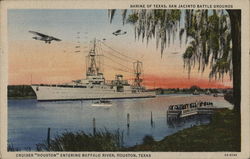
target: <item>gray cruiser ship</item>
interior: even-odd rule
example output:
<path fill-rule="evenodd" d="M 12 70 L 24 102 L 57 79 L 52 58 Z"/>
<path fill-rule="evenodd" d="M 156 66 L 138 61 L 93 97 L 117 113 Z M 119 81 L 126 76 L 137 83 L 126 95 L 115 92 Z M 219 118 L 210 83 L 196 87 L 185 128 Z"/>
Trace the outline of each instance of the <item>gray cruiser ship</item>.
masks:
<path fill-rule="evenodd" d="M 38 101 L 42 101 L 65 100 L 79 100 L 102 99 L 110 99 L 133 98 L 144 98 L 155 97 L 156 93 L 153 91 L 149 91 L 144 88 L 141 84 L 143 80 L 141 77 L 142 71 L 142 62 L 138 61 L 134 61 L 134 77 L 133 84 L 129 84 L 128 80 L 124 80 L 122 74 L 115 75 L 115 79 L 110 81 L 106 81 L 104 75 L 100 70 L 100 64 L 98 67 L 96 48 L 96 41 L 94 41 L 93 48 L 91 49 L 86 57 L 87 66 L 86 70 L 86 79 L 74 80 L 71 82 L 63 84 L 56 84 L 51 85 L 45 84 L 32 84 L 31 86 L 36 94 Z"/>

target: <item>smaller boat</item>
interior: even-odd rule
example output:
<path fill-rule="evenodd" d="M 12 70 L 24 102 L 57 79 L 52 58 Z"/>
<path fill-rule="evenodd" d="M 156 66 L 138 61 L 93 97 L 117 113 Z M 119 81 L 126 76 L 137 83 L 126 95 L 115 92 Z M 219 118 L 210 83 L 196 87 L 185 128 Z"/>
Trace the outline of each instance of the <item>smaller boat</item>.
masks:
<path fill-rule="evenodd" d="M 101 99 L 92 103 L 92 106 L 112 106 L 112 101 L 110 100 L 105 100 Z"/>

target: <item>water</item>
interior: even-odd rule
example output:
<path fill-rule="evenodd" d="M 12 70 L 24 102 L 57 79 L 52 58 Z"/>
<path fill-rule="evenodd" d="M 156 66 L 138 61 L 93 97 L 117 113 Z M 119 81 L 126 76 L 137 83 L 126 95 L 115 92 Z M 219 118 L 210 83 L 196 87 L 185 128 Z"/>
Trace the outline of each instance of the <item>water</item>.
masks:
<path fill-rule="evenodd" d="M 51 135 L 52 137 L 65 131 L 80 131 L 82 130 L 89 133 L 93 133 L 93 128 L 92 124 L 93 118 L 95 118 L 97 131 L 107 129 L 110 131 L 114 131 L 118 129 L 124 133 L 124 146 L 131 146 L 142 143 L 142 140 L 145 135 L 152 135 L 155 140 L 160 140 L 167 136 L 185 128 L 195 125 L 205 124 L 209 123 L 209 118 L 195 118 L 173 123 L 167 123 L 166 116 L 167 107 L 172 104 L 178 104 L 195 102 L 197 100 L 212 101 L 216 106 L 232 108 L 232 105 L 230 104 L 221 97 L 216 97 L 201 95 L 202 96 L 184 95 L 166 95 L 162 96 L 157 96 L 156 98 L 138 99 L 127 99 L 113 100 L 113 104 L 112 107 L 92 107 L 91 105 L 92 101 L 68 101 L 46 102 L 38 102 L 34 99 L 20 100 L 8 100 L 8 143 L 14 145 L 14 147 L 23 150 L 30 148 L 36 151 L 36 144 L 46 141 L 47 129 L 51 127 Z M 130 113 L 130 125 L 129 130 L 127 127 L 127 113 Z M 151 111 L 153 115 L 154 127 L 151 126 Z"/>

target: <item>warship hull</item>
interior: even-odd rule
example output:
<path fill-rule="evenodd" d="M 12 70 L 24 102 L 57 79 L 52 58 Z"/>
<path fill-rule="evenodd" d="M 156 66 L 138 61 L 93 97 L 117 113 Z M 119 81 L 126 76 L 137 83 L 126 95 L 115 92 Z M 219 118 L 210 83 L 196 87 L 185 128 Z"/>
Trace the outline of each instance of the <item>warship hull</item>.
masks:
<path fill-rule="evenodd" d="M 141 92 L 130 92 L 132 91 L 117 92 L 114 90 L 105 89 L 85 88 L 64 87 L 50 86 L 45 86 L 31 85 L 32 89 L 35 91 L 37 98 L 38 101 L 47 101 L 68 100 L 81 100 L 102 99 L 113 99 L 134 98 L 149 98 L 154 97 L 156 96 L 155 92 L 145 92 L 147 91 Z"/>

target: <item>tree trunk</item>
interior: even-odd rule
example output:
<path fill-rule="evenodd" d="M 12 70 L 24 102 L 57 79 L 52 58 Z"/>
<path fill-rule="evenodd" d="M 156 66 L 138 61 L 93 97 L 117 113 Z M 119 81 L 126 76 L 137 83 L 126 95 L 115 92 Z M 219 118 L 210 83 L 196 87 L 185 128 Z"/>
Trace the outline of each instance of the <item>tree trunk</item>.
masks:
<path fill-rule="evenodd" d="M 227 10 L 228 14 L 229 13 L 231 24 L 232 45 L 232 55 L 233 73 L 233 90 L 234 106 L 234 110 L 240 113 L 241 101 L 241 10 Z"/>
<path fill-rule="evenodd" d="M 241 110 L 240 112 L 241 108 L 241 10 L 227 10 L 228 14 L 229 13 L 231 24 L 232 45 L 232 53 L 233 73 L 233 91 L 234 105 L 234 109 L 236 116 L 235 121 L 236 119 L 237 124 L 235 128 L 237 130 L 238 130 L 236 135 L 238 136 L 236 140 L 235 138 L 237 145 L 239 142 L 239 150 L 236 151 L 241 151 Z"/>

